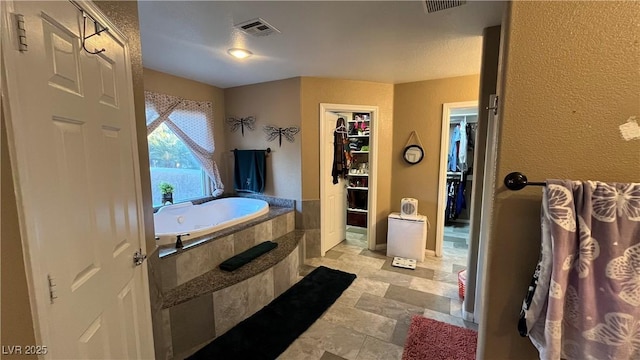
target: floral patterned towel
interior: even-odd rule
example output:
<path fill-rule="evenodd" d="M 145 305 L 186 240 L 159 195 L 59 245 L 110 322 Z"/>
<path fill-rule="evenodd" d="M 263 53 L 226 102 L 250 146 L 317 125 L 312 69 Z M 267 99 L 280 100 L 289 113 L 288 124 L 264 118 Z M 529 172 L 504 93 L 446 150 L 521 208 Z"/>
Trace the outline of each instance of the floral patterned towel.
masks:
<path fill-rule="evenodd" d="M 540 260 L 523 306 L 519 328 L 522 335 L 528 335 L 540 354 L 540 359 L 640 359 L 640 183 L 613 183 L 548 180 L 543 196 L 542 219 L 542 243 Z"/>

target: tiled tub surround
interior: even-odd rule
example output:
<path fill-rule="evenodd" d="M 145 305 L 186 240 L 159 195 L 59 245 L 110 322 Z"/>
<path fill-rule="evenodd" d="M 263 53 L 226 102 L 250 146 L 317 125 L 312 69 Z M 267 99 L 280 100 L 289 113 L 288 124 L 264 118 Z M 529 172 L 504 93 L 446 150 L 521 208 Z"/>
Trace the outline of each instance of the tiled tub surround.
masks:
<path fill-rule="evenodd" d="M 302 200 L 302 215 L 300 221 L 297 222 L 298 227 L 306 230 L 305 243 L 305 259 L 321 257 L 320 230 L 320 200 Z"/>
<path fill-rule="evenodd" d="M 160 274 L 161 288 L 163 293 L 218 267 L 218 265 L 227 259 L 265 241 L 277 239 L 295 229 L 293 208 L 284 208 L 270 207 L 269 213 L 246 223 L 225 229 L 207 236 L 184 243 L 184 248 L 177 251 L 173 248 L 159 250 L 160 259 L 157 263 Z"/>
<path fill-rule="evenodd" d="M 188 356 L 259 310 L 298 281 L 299 253 L 299 244 L 304 238 L 304 231 L 293 231 L 273 241 L 278 243 L 278 247 L 235 271 L 229 272 L 216 269 L 198 277 L 166 293 L 164 305 L 161 313 L 165 343 L 164 347 L 166 358 L 181 359 Z"/>
<path fill-rule="evenodd" d="M 177 236 L 182 236 L 182 242 L 193 239 L 197 239 L 233 226 L 245 223 L 268 213 L 269 209 L 268 203 L 262 200 L 243 197 L 229 197 L 219 199 L 198 205 L 188 202 L 164 206 L 154 214 L 154 230 L 157 245 L 163 247 L 175 247 Z"/>
<path fill-rule="evenodd" d="M 279 198 L 271 196 L 259 194 L 245 193 L 225 193 L 220 196 L 216 197 L 211 196 L 207 197 L 189 200 L 195 205 L 202 204 L 214 200 L 222 198 L 233 197 L 245 197 L 259 199 L 266 201 L 270 206 L 284 207 L 293 208 L 295 207 L 295 200 Z M 162 206 L 154 207 L 154 211 L 156 211 Z"/>
<path fill-rule="evenodd" d="M 221 334 L 207 327 L 216 324 L 207 318 L 207 314 L 213 312 L 213 307 L 200 313 L 191 311 L 191 307 L 198 309 L 207 298 L 213 299 L 213 293 L 223 294 L 227 287 L 233 288 L 248 286 L 249 279 L 262 272 L 271 273 L 274 289 L 265 293 L 277 295 L 289 286 L 290 274 L 297 274 L 297 268 L 300 256 L 298 242 L 304 239 L 303 233 L 295 233 L 295 217 L 293 207 L 279 207 L 271 204 L 269 213 L 244 223 L 224 229 L 204 237 L 183 242 L 185 247 L 180 250 L 164 247 L 153 253 L 149 258 L 150 288 L 156 357 L 160 359 L 168 359 L 206 341 L 202 336 L 207 335 L 209 340 L 213 338 L 213 334 Z M 285 241 L 275 249 L 251 263 L 223 277 L 213 277 L 209 273 L 205 285 L 193 285 L 204 279 L 195 279 L 215 269 L 225 260 L 267 240 L 280 242 Z M 285 242 L 293 236 L 297 244 L 291 249 L 292 242 Z M 196 335 L 190 329 L 204 329 Z M 179 317 L 184 319 L 177 322 L 170 321 Z M 225 319 L 221 314 L 217 321 Z M 175 343 L 178 352 L 173 352 Z M 288 270 L 295 266 L 296 270 Z M 187 284 L 191 280 L 196 282 Z M 247 285 L 240 285 L 245 281 Z"/>
<path fill-rule="evenodd" d="M 256 227 L 260 226 L 267 227 L 261 232 L 256 232 L 255 236 L 268 236 L 277 235 L 277 237 L 295 229 L 295 220 L 294 209 L 289 207 L 282 207 L 270 205 L 268 213 L 251 220 L 193 239 L 183 240 L 183 249 L 175 249 L 175 243 L 171 245 L 160 246 L 159 253 L 159 257 L 163 258 L 171 256 L 176 256 L 186 252 L 192 248 L 197 247 L 202 245 L 248 229 L 252 227 Z M 268 228 L 274 226 L 263 223 L 274 220 L 287 213 L 286 223 L 280 223 L 284 220 L 279 220 L 280 222 L 276 225 L 275 233 L 272 234 Z M 272 238 L 266 238 L 259 242 L 270 240 Z"/>
<path fill-rule="evenodd" d="M 237 193 L 229 196 L 242 197 L 246 197 L 250 198 L 259 199 L 267 202 L 271 206 L 283 207 L 294 208 L 295 206 L 295 200 L 279 198 L 266 195 L 259 194 L 245 193 Z"/>
<path fill-rule="evenodd" d="M 164 292 L 163 304 L 162 308 L 168 308 L 180 304 L 203 294 L 210 293 L 229 287 L 272 267 L 291 254 L 297 248 L 299 241 L 303 239 L 304 232 L 300 231 L 292 231 L 285 235 L 272 240 L 279 245 L 275 248 L 236 270 L 230 272 L 221 270 L 217 266 L 211 270 L 189 280 L 178 286 Z M 298 258 L 298 252 L 296 251 L 295 257 Z"/>
<path fill-rule="evenodd" d="M 218 336 L 222 334 L 266 305 L 298 281 L 299 255 L 299 245 L 304 239 L 304 231 L 293 231 L 272 241 L 278 242 L 278 247 L 233 272 L 226 272 L 216 268 L 177 287 L 166 293 L 161 314 L 164 339 L 164 353 L 167 358 L 183 358 L 191 354 Z"/>

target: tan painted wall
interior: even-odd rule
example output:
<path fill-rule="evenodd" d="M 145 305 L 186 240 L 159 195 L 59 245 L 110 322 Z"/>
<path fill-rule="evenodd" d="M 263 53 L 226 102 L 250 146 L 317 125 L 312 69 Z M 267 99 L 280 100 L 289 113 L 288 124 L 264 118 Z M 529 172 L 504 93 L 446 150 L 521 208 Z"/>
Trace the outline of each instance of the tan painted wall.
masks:
<path fill-rule="evenodd" d="M 541 199 L 540 188 L 525 189 L 519 192 L 506 191 L 501 183 L 504 176 L 511 171 L 521 171 L 534 181 L 556 178 L 626 182 L 640 182 L 640 141 L 623 141 L 618 128 L 631 116 L 640 116 L 640 2 L 513 2 L 506 32 L 508 39 L 505 56 L 506 69 L 501 84 L 501 123 L 497 164 L 497 186 L 493 210 L 494 216 L 488 248 L 488 290 L 485 297 L 486 305 L 479 341 L 479 359 L 536 359 L 537 354 L 528 339 L 519 337 L 516 327 L 519 310 L 538 257 L 540 238 L 539 212 Z"/>
<path fill-rule="evenodd" d="M 391 165 L 392 153 L 383 149 L 391 149 L 393 142 L 393 85 L 371 82 L 308 77 L 302 77 L 301 86 L 302 144 L 302 200 L 316 200 L 320 198 L 319 139 L 319 103 L 329 103 L 378 106 L 380 110 L 378 146 L 381 151 L 378 154 L 377 212 L 376 216 L 377 226 L 376 243 L 386 243 L 387 219 L 389 212 L 391 185 Z"/>
<path fill-rule="evenodd" d="M 221 162 L 224 158 L 225 143 L 224 122 L 224 91 L 217 87 L 146 68 L 144 70 L 144 90 L 171 95 L 186 99 L 198 101 L 208 101 L 212 102 L 214 121 L 214 139 L 216 147 L 214 158 L 220 169 L 223 182 L 225 185 L 225 191 L 232 191 L 232 185 L 229 179 L 228 174 L 223 172 L 224 167 Z"/>
<path fill-rule="evenodd" d="M 390 203 L 391 211 L 399 211 L 401 198 L 410 197 L 418 199 L 420 213 L 427 216 L 432 226 L 428 232 L 427 241 L 427 249 L 435 250 L 435 229 L 437 209 L 438 183 L 440 164 L 440 148 L 442 117 L 442 105 L 446 103 L 478 100 L 479 86 L 479 75 L 467 76 L 399 84 L 395 85 L 394 108 L 394 120 L 391 176 L 392 180 Z M 402 159 L 402 153 L 412 130 L 417 132 L 424 147 L 425 155 L 423 161 L 415 165 L 409 165 Z"/>
<path fill-rule="evenodd" d="M 36 345 L 26 277 L 22 245 L 19 227 L 17 208 L 8 149 L 6 126 L 2 111 L 0 115 L 1 119 L 0 162 L 2 177 L 0 193 L 2 221 L 0 233 L 1 243 L 0 253 L 1 275 L 0 304 L 1 334 L 0 343 L 5 346 L 16 345 Z M 37 358 L 33 356 L 28 358 Z"/>
<path fill-rule="evenodd" d="M 267 142 L 263 127 L 267 125 L 279 127 L 301 126 L 300 115 L 300 77 L 251 85 L 230 88 L 224 89 L 226 115 L 239 118 L 250 116 L 256 116 L 256 128 L 252 131 L 245 127 L 244 138 L 239 130 L 232 134 L 227 126 L 223 129 L 227 145 L 225 153 L 225 171 L 233 176 L 233 155 L 229 150 L 236 149 L 262 149 L 271 148 L 272 152 L 267 159 L 267 178 L 264 194 L 278 197 L 300 201 L 302 192 L 301 177 L 301 149 L 303 145 L 300 133 L 295 136 L 295 143 L 290 143 L 284 137 L 280 148 L 278 140 Z M 229 182 L 229 188 L 233 189 L 233 183 Z"/>

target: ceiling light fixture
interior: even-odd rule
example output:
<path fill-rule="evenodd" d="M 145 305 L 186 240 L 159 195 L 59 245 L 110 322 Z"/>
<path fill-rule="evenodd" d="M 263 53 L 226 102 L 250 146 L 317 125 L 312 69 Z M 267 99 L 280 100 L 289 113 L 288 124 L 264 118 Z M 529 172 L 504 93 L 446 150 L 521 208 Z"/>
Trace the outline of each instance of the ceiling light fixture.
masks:
<path fill-rule="evenodd" d="M 232 48 L 228 50 L 228 53 L 232 56 L 239 59 L 243 59 L 251 56 L 253 53 L 247 50 L 238 48 Z"/>

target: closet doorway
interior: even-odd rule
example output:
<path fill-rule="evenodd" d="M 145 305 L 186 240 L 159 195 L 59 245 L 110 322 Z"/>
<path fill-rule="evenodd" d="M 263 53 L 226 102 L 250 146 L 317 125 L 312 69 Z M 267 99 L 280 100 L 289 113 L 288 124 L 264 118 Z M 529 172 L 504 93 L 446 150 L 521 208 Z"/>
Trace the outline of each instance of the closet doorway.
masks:
<path fill-rule="evenodd" d="M 375 249 L 376 220 L 377 152 L 377 138 L 378 106 L 335 104 L 321 103 L 320 108 L 320 159 L 320 227 L 321 255 L 324 256 L 326 252 L 347 238 L 347 229 L 353 235 L 363 240 L 363 246 L 371 250 Z M 347 178 L 339 178 L 337 184 L 333 183 L 332 171 L 335 151 L 334 144 L 334 132 L 339 118 L 343 118 L 345 127 L 337 129 L 348 140 L 344 147 L 349 151 L 351 159 Z"/>
<path fill-rule="evenodd" d="M 441 141 L 439 195 L 436 237 L 436 256 L 447 256 L 464 257 L 466 263 L 470 241 L 470 230 L 472 202 L 472 192 L 475 181 L 474 161 L 478 115 L 478 102 L 473 100 L 468 102 L 448 103 L 443 104 L 442 136 Z M 449 250 L 443 252 L 443 247 Z"/>

